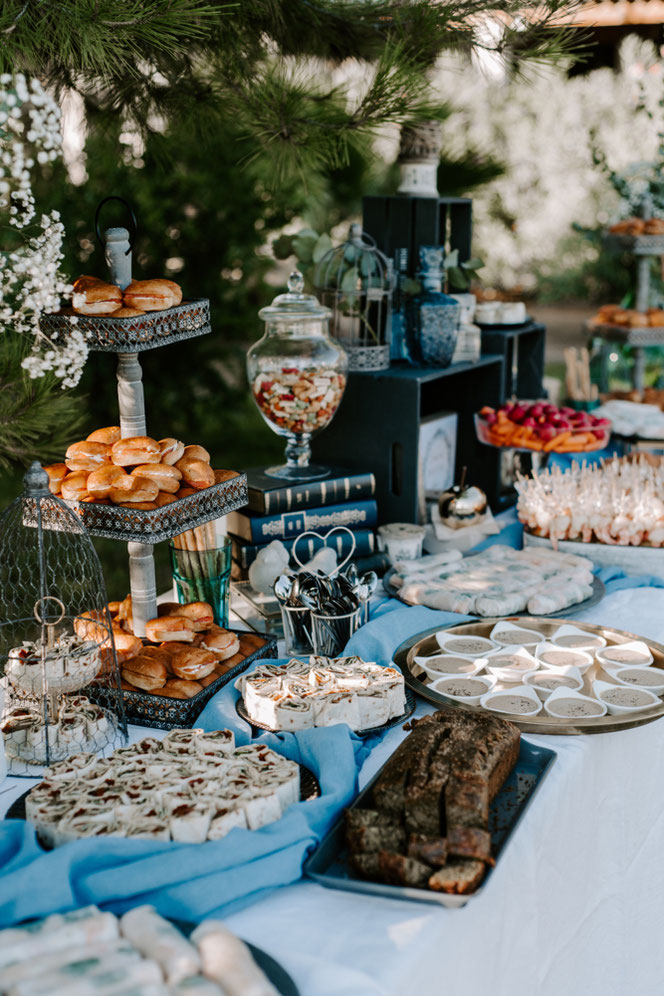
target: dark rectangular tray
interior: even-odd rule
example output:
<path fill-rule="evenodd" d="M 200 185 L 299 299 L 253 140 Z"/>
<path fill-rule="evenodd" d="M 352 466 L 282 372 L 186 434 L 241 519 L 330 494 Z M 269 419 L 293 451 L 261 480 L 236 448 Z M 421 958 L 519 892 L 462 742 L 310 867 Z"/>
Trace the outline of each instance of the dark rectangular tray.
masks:
<path fill-rule="evenodd" d="M 394 886 L 357 878 L 348 870 L 343 815 L 303 866 L 304 874 L 326 887 L 396 899 L 409 900 L 457 909 L 481 893 L 490 878 L 492 869 L 488 867 L 482 884 L 474 893 L 463 895 L 452 895 L 419 888 Z M 556 752 L 530 743 L 522 738 L 516 765 L 490 806 L 489 827 L 492 839 L 492 856 L 498 860 L 511 835 L 534 797 L 556 756 Z M 351 808 L 362 808 L 363 800 L 367 797 L 379 775 L 380 770 L 354 801 Z"/>
<path fill-rule="evenodd" d="M 277 639 L 264 633 L 255 633 L 265 640 L 265 644 L 239 662 L 196 695 L 189 699 L 178 699 L 150 694 L 149 692 L 125 690 L 122 693 L 126 720 L 135 724 L 158 729 L 191 728 L 195 721 L 209 701 L 219 690 L 245 670 L 254 662 L 261 658 L 277 658 Z M 94 688 L 90 685 L 85 692 L 94 701 Z M 246 635 L 246 631 L 234 631 L 239 636 Z"/>

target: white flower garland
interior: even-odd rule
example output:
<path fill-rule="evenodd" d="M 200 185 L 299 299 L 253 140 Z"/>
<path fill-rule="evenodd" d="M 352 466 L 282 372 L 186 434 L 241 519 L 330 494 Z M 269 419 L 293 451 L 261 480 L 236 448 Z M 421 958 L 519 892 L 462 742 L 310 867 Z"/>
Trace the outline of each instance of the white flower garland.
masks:
<path fill-rule="evenodd" d="M 37 163 L 41 165 L 55 161 L 61 153 L 60 107 L 38 81 L 17 73 L 0 75 L 0 141 L 3 145 L 0 160 L 0 211 L 24 237 L 24 244 L 14 251 L 0 252 L 0 321 L 4 327 L 33 339 L 32 352 L 22 363 L 31 378 L 38 378 L 51 371 L 60 381 L 63 388 L 74 387 L 80 379 L 88 354 L 85 336 L 76 327 L 77 317 L 70 318 L 71 330 L 62 341 L 47 338 L 40 330 L 39 321 L 42 313 L 58 310 L 62 299 L 71 295 L 72 289 L 60 271 L 64 230 L 58 211 L 40 217 L 38 234 L 30 235 L 27 228 L 34 227 L 36 209 L 31 182 L 31 171 Z"/>

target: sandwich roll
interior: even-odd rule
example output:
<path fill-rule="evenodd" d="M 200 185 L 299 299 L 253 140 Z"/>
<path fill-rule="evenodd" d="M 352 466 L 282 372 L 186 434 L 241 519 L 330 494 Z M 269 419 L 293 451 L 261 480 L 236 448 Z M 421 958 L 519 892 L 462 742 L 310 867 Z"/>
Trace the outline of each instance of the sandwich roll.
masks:
<path fill-rule="evenodd" d="M 167 437 L 159 441 L 161 464 L 174 465 L 183 456 L 185 448 L 182 442 L 172 437 Z"/>
<path fill-rule="evenodd" d="M 106 624 L 107 622 L 105 615 L 102 611 L 93 609 L 83 613 L 74 619 L 73 626 L 75 634 L 82 640 L 90 640 L 98 644 L 102 644 L 109 639 L 109 631 Z"/>
<path fill-rule="evenodd" d="M 215 483 L 215 477 L 214 472 L 208 463 L 202 460 L 186 456 L 177 462 L 176 466 L 181 471 L 184 483 L 197 490 L 201 490 L 207 488 Z"/>
<path fill-rule="evenodd" d="M 73 472 L 84 471 L 90 472 L 98 469 L 105 464 L 110 464 L 111 458 L 111 447 L 107 444 L 85 440 L 70 445 L 66 451 L 65 462 L 69 470 Z"/>
<path fill-rule="evenodd" d="M 123 661 L 127 660 L 141 654 L 143 647 L 140 639 L 122 629 L 114 623 L 112 630 L 116 651 L 119 661 L 121 656 Z"/>
<path fill-rule="evenodd" d="M 109 612 L 112 617 L 118 615 L 121 603 L 118 601 L 109 601 L 108 606 Z"/>
<path fill-rule="evenodd" d="M 205 448 L 196 444 L 188 445 L 184 447 L 183 457 L 188 457 L 194 459 L 201 460 L 209 464 L 210 462 L 210 454 Z"/>
<path fill-rule="evenodd" d="M 68 472 L 68 469 L 65 463 L 58 463 L 56 464 L 44 466 L 43 469 L 47 472 L 49 479 L 49 489 L 52 494 L 60 494 L 63 481 Z"/>
<path fill-rule="evenodd" d="M 178 284 L 167 279 L 153 279 L 141 281 L 133 280 L 125 290 L 123 295 L 124 305 L 144 311 L 160 311 L 174 306 L 180 303 L 182 299 L 182 292 Z"/>
<path fill-rule="evenodd" d="M 191 621 L 191 626 L 196 633 L 202 632 L 208 629 L 214 625 L 214 616 L 212 608 L 207 602 L 192 602 L 194 603 L 177 604 L 165 615 L 175 615 L 184 617 Z M 172 605 L 175 603 L 166 603 Z"/>
<path fill-rule="evenodd" d="M 169 492 L 160 491 L 155 502 L 155 506 L 159 508 L 177 501 L 177 494 L 167 493 Z"/>
<path fill-rule="evenodd" d="M 110 427 L 101 428 L 94 431 L 87 436 L 87 440 L 106 444 L 111 446 L 121 438 L 121 430 L 119 426 L 108 426 Z"/>
<path fill-rule="evenodd" d="M 158 606 L 158 616 L 161 617 L 169 615 L 178 614 L 178 610 L 182 607 L 178 602 L 161 602 Z"/>
<path fill-rule="evenodd" d="M 204 635 L 201 647 L 213 653 L 217 661 L 223 661 L 233 656 L 238 653 L 240 646 L 240 642 L 238 636 L 230 631 L 217 626 L 212 626 Z"/>
<path fill-rule="evenodd" d="M 213 471 L 216 484 L 223 483 L 235 477 L 239 476 L 239 472 L 232 470 L 216 469 Z"/>
<path fill-rule="evenodd" d="M 128 484 L 124 478 L 119 481 L 117 485 L 111 488 L 109 492 L 109 496 L 112 502 L 116 504 L 123 504 L 129 502 L 153 502 L 159 492 L 158 484 L 146 478 L 138 477 L 130 477 L 127 475 L 132 483 Z"/>
<path fill-rule="evenodd" d="M 95 498 L 108 498 L 112 488 L 121 488 L 121 482 L 125 477 L 130 478 L 122 468 L 109 464 L 89 474 L 87 482 L 87 489 L 90 495 Z"/>
<path fill-rule="evenodd" d="M 111 313 L 111 317 L 116 318 L 128 318 L 139 317 L 145 314 L 145 311 L 135 308 L 124 306 Z"/>
<path fill-rule="evenodd" d="M 201 648 L 187 647 L 174 652 L 171 662 L 171 670 L 177 677 L 189 680 L 195 680 L 206 677 L 213 671 L 216 664 L 216 659 L 212 653 Z"/>
<path fill-rule="evenodd" d="M 61 489 L 63 499 L 68 500 L 77 501 L 88 495 L 86 484 L 88 475 L 85 471 L 79 471 L 81 472 L 71 473 L 63 480 Z"/>
<path fill-rule="evenodd" d="M 154 511 L 158 507 L 154 501 L 127 501 L 123 502 L 117 503 L 119 507 L 123 507 L 134 510 Z"/>
<path fill-rule="evenodd" d="M 174 466 L 170 466 L 162 464 L 149 464 L 141 464 L 132 470 L 132 476 L 137 476 L 146 478 L 155 482 L 161 492 L 175 493 L 180 488 L 181 472 Z"/>
<path fill-rule="evenodd" d="M 191 698 L 203 690 L 203 686 L 196 681 L 177 678 L 170 678 L 166 683 L 163 689 L 164 694 L 172 694 L 176 692 L 184 698 Z"/>
<path fill-rule="evenodd" d="M 169 669 L 172 656 L 171 648 L 174 644 L 170 643 L 165 646 L 167 647 L 146 646 L 142 648 L 141 655 L 143 656 L 150 657 L 161 662 Z"/>
<path fill-rule="evenodd" d="M 73 283 L 72 305 L 74 312 L 78 314 L 97 316 L 108 315 L 122 306 L 123 295 L 119 287 L 104 282 L 97 278 L 89 276 L 81 276 Z"/>
<path fill-rule="evenodd" d="M 156 464 L 160 462 L 160 448 L 156 440 L 146 436 L 136 436 L 119 440 L 112 446 L 111 459 L 114 464 L 123 467 L 129 466 L 134 467 L 145 463 Z"/>
<path fill-rule="evenodd" d="M 161 688 L 166 684 L 168 673 L 164 664 L 157 660 L 141 655 L 137 655 L 122 664 L 122 677 L 137 688 L 147 691 Z"/>
<path fill-rule="evenodd" d="M 146 621 L 146 638 L 152 642 L 167 642 L 176 641 L 190 643 L 194 637 L 194 631 L 190 620 L 180 616 L 167 616 Z"/>
<path fill-rule="evenodd" d="M 193 495 L 197 493 L 197 489 L 188 486 L 184 486 L 179 489 L 175 496 L 176 499 L 179 499 Z"/>

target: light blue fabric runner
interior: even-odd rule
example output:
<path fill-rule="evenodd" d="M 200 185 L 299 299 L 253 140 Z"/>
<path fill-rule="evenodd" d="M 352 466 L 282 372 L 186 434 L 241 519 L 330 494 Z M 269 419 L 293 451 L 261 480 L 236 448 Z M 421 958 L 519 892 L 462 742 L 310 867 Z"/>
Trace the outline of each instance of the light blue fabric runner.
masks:
<path fill-rule="evenodd" d="M 344 726 L 277 735 L 266 734 L 250 742 L 249 728 L 237 715 L 233 704 L 238 694 L 231 685 L 221 690 L 210 702 L 196 723 L 207 730 L 229 727 L 235 730 L 237 743 L 262 742 L 311 769 L 321 784 L 321 798 L 291 807 L 280 820 L 257 831 L 233 829 L 225 839 L 193 845 L 108 838 L 76 841 L 48 853 L 40 850 L 32 826 L 20 820 L 0 821 L 0 928 L 26 918 L 76 908 L 93 902 L 116 913 L 139 903 L 152 903 L 164 915 L 194 922 L 211 915 L 222 916 L 264 895 L 270 889 L 298 880 L 305 855 L 325 833 L 337 815 L 357 792 L 357 772 L 371 748 Z"/>

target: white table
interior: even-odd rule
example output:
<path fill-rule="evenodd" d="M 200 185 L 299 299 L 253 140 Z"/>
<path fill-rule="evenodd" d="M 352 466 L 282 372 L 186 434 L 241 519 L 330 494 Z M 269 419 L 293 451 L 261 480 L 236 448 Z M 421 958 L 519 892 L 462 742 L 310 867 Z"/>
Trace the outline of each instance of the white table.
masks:
<path fill-rule="evenodd" d="M 228 919 L 232 930 L 270 952 L 292 974 L 303 996 L 502 996 L 660 996 L 664 991 L 664 948 L 661 938 L 664 921 L 664 722 L 657 721 L 631 731 L 582 737 L 527 737 L 559 753 L 543 787 L 506 848 L 483 893 L 461 910 L 445 910 L 410 902 L 385 900 L 332 890 L 304 881 L 281 889 Z M 664 642 L 664 589 L 631 589 L 608 596 L 599 605 L 576 617 L 579 621 L 602 622 Z M 368 780 L 406 734 L 398 729 L 389 732 L 364 765 L 360 782 Z M 0 798 L 0 809 L 27 787 L 24 779 Z"/>

